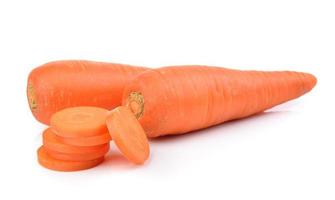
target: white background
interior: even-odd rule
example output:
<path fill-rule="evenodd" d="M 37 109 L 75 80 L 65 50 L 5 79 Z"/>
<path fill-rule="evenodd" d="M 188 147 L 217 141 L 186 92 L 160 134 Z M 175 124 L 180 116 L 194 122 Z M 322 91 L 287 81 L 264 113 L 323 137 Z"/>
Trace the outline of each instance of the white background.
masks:
<path fill-rule="evenodd" d="M 266 0 L 202 1 L 87 1 L 35 1 L 0 0 L 0 88 L 1 92 L 0 185 L 0 199 L 170 199 L 335 199 L 335 148 L 334 107 L 335 27 L 335 11 L 334 1 L 285 0 L 277 1 Z M 310 93 L 299 99 L 273 109 L 261 115 L 182 136 L 163 138 L 151 141 L 152 158 L 143 166 L 134 166 L 121 157 L 113 145 L 107 161 L 94 169 L 71 173 L 54 172 L 40 167 L 36 160 L 36 150 L 41 143 L 41 132 L 45 127 L 37 122 L 30 113 L 25 94 L 26 81 L 29 71 L 40 64 L 56 59 L 84 59 L 124 63 L 154 67 L 179 64 L 204 64 L 243 69 L 306 71 L 315 74 L 319 81 L 317 87 Z"/>

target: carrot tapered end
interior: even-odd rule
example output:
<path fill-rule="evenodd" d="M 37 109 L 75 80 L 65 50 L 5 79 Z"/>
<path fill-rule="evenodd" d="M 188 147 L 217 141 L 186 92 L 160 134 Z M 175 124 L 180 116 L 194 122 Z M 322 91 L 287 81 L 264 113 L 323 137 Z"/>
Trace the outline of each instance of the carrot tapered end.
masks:
<path fill-rule="evenodd" d="M 311 90 L 315 87 L 317 83 L 317 79 L 314 75 L 307 73 L 305 73 L 305 77 L 306 76 L 308 80 L 306 84 L 306 88 L 309 92 Z"/>

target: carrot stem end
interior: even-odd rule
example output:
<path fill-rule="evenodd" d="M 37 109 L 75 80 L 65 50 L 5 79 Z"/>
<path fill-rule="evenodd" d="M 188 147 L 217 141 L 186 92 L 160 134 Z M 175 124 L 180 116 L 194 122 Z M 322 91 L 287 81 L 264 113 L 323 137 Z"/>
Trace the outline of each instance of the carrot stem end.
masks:
<path fill-rule="evenodd" d="M 143 116 L 144 110 L 144 99 L 143 95 L 139 92 L 131 92 L 128 97 L 126 101 L 126 105 L 134 114 L 137 119 L 141 118 Z"/>
<path fill-rule="evenodd" d="M 31 109 L 32 110 L 33 110 L 37 109 L 37 105 L 35 93 L 34 88 L 32 83 L 29 83 L 28 86 L 28 99 L 29 105 Z"/>

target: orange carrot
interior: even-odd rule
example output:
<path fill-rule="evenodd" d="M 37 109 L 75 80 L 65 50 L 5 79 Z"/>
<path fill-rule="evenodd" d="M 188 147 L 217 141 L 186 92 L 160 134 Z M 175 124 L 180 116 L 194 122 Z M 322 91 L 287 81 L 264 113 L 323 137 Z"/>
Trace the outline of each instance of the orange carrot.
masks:
<path fill-rule="evenodd" d="M 92 146 L 99 145 L 107 143 L 111 141 L 111 137 L 109 133 L 105 133 L 107 134 L 96 135 L 98 136 L 82 137 L 77 137 L 73 138 L 65 137 L 58 137 L 58 138 L 62 143 L 77 146 Z"/>
<path fill-rule="evenodd" d="M 98 165 L 103 162 L 104 158 L 105 157 L 103 157 L 88 161 L 69 161 L 59 160 L 52 157 L 48 155 L 44 148 L 45 147 L 40 147 L 37 152 L 38 156 L 38 160 L 41 165 L 46 168 L 58 171 L 75 171 L 87 169 L 94 167 Z"/>
<path fill-rule="evenodd" d="M 71 161 L 88 161 L 100 158 L 105 156 L 109 149 L 107 149 L 107 148 L 102 151 L 99 151 L 91 153 L 63 153 L 51 150 L 45 147 L 44 148 L 44 149 L 50 157 L 60 160 Z"/>
<path fill-rule="evenodd" d="M 123 104 L 130 108 L 141 124 L 149 137 L 154 137 L 171 134 L 180 134 L 204 128 L 231 120 L 242 118 L 258 113 L 277 105 L 296 98 L 310 91 L 315 85 L 317 81 L 313 75 L 307 73 L 286 71 L 278 72 L 246 71 L 234 70 L 223 68 L 203 66 L 174 66 L 145 71 L 130 82 L 125 89 L 123 99 Z"/>
<path fill-rule="evenodd" d="M 136 164 L 141 164 L 145 162 L 148 158 L 150 153 L 149 145 L 146 134 L 141 126 L 131 111 L 127 107 L 121 106 L 111 111 L 106 120 L 107 125 L 110 133 L 115 143 L 124 156 L 130 161 Z"/>
<path fill-rule="evenodd" d="M 102 107 L 107 109 L 111 109 L 120 105 L 121 104 L 122 92 L 125 84 L 131 80 L 134 76 L 143 71 L 147 69 L 146 68 L 120 64 L 98 62 L 77 60 L 66 60 L 64 61 L 57 61 L 48 63 L 34 69 L 29 75 L 27 87 L 27 95 L 31 111 L 37 120 L 45 124 L 49 124 L 49 121 L 52 114 L 67 107 L 82 106 L 93 106 Z"/>
<path fill-rule="evenodd" d="M 95 146 L 75 146 L 62 143 L 50 128 L 47 128 L 43 133 L 43 143 L 44 147 L 50 150 L 62 153 L 69 153 L 76 154 L 74 153 L 82 154 L 86 154 L 84 153 L 91 154 L 105 152 L 109 150 L 109 143 L 99 145 Z"/>
<path fill-rule="evenodd" d="M 105 123 L 106 118 L 108 111 L 107 109 L 95 107 L 70 107 L 72 108 L 67 108 L 57 112 L 51 116 L 50 125 L 56 132 L 56 134 L 65 137 L 84 137 L 95 136 L 107 133 L 107 127 Z"/>

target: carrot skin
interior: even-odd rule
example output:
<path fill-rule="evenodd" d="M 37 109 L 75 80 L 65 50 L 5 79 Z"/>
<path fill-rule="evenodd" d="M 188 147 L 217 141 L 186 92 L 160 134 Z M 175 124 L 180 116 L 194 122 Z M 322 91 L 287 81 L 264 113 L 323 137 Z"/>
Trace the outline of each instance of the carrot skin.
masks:
<path fill-rule="evenodd" d="M 235 70 L 224 68 L 204 66 L 172 66 L 149 70 L 142 73 L 134 79 L 126 86 L 123 96 L 123 105 L 128 106 L 133 112 L 143 127 L 148 137 L 155 137 L 172 134 L 181 134 L 215 125 L 231 120 L 247 117 L 265 110 L 290 100 L 297 98 L 311 90 L 316 84 L 317 80 L 313 75 L 301 72 L 285 71 L 275 71 L 271 72 L 259 71 L 247 71 Z"/>
<path fill-rule="evenodd" d="M 135 76 L 147 68 L 121 64 L 97 62 L 81 60 L 65 60 L 47 63 L 32 70 L 28 77 L 27 90 L 27 95 L 30 108 L 35 118 L 42 123 L 49 125 L 51 115 L 56 112 L 65 108 L 77 106 L 93 106 L 102 107 L 110 110 L 120 105 L 122 98 L 122 92 L 125 84 L 127 83 Z"/>

